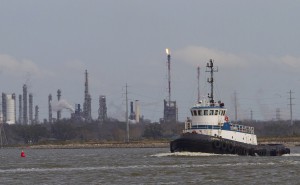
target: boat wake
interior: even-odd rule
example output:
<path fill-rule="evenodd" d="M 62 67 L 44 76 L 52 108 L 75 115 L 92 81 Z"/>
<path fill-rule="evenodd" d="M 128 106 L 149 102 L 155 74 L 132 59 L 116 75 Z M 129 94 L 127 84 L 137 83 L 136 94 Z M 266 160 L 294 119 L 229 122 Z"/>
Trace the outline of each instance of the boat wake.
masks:
<path fill-rule="evenodd" d="M 227 154 L 217 154 L 209 153 L 193 152 L 177 152 L 173 153 L 161 153 L 150 155 L 152 157 L 173 157 L 171 156 L 180 157 L 201 157 L 218 156 L 227 156 L 236 157 L 239 155 Z M 285 154 L 281 156 L 288 157 L 300 157 L 300 153 L 292 153 L 290 154 Z"/>
<path fill-rule="evenodd" d="M 287 157 L 300 157 L 300 153 L 293 153 L 289 154 L 285 154 L 282 156 Z"/>
<path fill-rule="evenodd" d="M 239 155 L 223 154 L 217 154 L 209 153 L 193 152 L 177 152 L 173 153 L 160 153 L 152 155 L 150 156 L 153 157 L 168 157 L 172 156 L 187 157 L 201 157 L 218 156 L 237 156 Z"/>

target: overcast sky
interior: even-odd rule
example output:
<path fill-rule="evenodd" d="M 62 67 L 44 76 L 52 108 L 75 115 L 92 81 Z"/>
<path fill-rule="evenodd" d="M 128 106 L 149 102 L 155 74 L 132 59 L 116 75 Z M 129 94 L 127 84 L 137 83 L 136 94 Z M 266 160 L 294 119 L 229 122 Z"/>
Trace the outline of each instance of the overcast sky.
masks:
<path fill-rule="evenodd" d="M 40 120 L 48 117 L 47 100 L 50 93 L 56 98 L 56 89 L 62 89 L 62 97 L 73 106 L 76 102 L 82 104 L 84 99 L 84 72 L 87 68 L 89 75 L 89 88 L 92 98 L 92 118 L 97 118 L 99 95 L 107 95 L 108 116 L 124 120 L 125 104 L 124 87 L 127 82 L 129 86 L 129 99 L 140 100 L 142 114 L 148 119 L 156 121 L 163 116 L 163 99 L 167 97 L 167 72 L 165 48 L 170 48 L 172 60 L 172 99 L 177 101 L 179 112 L 179 120 L 183 121 L 189 114 L 189 109 L 197 98 L 196 67 L 201 66 L 201 95 L 206 97 L 209 90 L 206 80 L 208 76 L 205 72 L 205 66 L 211 57 L 219 68 L 219 72 L 215 74 L 216 88 L 216 100 L 222 99 L 228 109 L 230 118 L 234 120 L 234 110 L 233 93 L 237 92 L 239 119 L 250 119 L 250 110 L 253 110 L 253 119 L 264 120 L 275 119 L 276 108 L 280 108 L 281 119 L 289 119 L 288 91 L 293 90 L 294 117 L 299 120 L 300 94 L 300 20 L 300 5 L 299 1 L 255 0 L 250 1 L 232 0 L 209 0 L 205 1 L 197 0 L 151 0 L 147 1 L 135 0 L 57 0 L 51 1 L 29 0 L 1 0 L 0 5 L 0 92 L 22 94 L 22 85 L 26 82 L 34 96 L 34 105 L 40 106 Z M 70 117 L 69 111 L 65 110 L 62 116 Z"/>

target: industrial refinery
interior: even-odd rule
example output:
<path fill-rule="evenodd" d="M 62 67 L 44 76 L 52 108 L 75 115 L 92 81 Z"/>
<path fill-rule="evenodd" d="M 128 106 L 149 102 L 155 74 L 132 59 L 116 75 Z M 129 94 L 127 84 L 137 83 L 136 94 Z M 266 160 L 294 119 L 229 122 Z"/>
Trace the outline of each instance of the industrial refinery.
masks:
<path fill-rule="evenodd" d="M 2 93 L 2 101 L 0 119 L 1 123 L 12 124 L 19 124 L 28 125 L 42 123 L 54 123 L 64 119 L 62 116 L 62 110 L 67 109 L 70 113 L 70 119 L 74 121 L 84 122 L 88 123 L 94 120 L 102 123 L 109 119 L 107 113 L 107 99 L 106 95 L 99 95 L 98 104 L 98 117 L 93 119 L 92 116 L 92 97 L 89 91 L 89 75 L 87 70 L 84 71 L 84 90 L 83 103 L 74 103 L 74 105 L 70 105 L 63 97 L 63 92 L 60 88 L 56 90 L 56 95 L 49 94 L 47 107 L 48 111 L 47 118 L 40 121 L 39 118 L 39 105 L 34 105 L 34 92 L 28 92 L 28 84 L 23 84 L 22 89 L 22 94 L 16 95 L 16 93 Z M 168 78 L 167 82 L 168 90 L 167 97 L 163 101 L 163 118 L 160 119 L 160 123 L 168 123 L 172 122 L 176 123 L 178 120 L 178 110 L 176 102 L 171 99 L 171 55 L 169 49 L 166 49 L 167 57 L 167 74 Z M 130 113 L 126 116 L 130 124 L 135 124 L 141 123 L 145 120 L 141 113 L 140 100 L 135 100 L 130 102 Z"/>
<path fill-rule="evenodd" d="M 168 94 L 167 99 L 164 100 L 164 117 L 160 119 L 160 121 L 161 123 L 176 122 L 178 121 L 178 109 L 176 103 L 176 101 L 172 101 L 171 96 L 171 56 L 170 51 L 167 47 L 166 51 L 167 57 L 168 75 Z"/>

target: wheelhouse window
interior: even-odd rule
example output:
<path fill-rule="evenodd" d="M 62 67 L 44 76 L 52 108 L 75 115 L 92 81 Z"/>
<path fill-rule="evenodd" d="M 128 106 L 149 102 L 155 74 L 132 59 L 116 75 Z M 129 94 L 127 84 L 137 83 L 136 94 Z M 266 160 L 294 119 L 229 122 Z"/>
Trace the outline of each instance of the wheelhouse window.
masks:
<path fill-rule="evenodd" d="M 210 110 L 209 115 L 214 115 L 214 110 Z"/>
<path fill-rule="evenodd" d="M 197 116 L 197 110 L 192 111 L 194 112 L 194 116 Z"/>
<path fill-rule="evenodd" d="M 204 110 L 204 115 L 208 115 L 208 110 Z"/>
<path fill-rule="evenodd" d="M 198 116 L 202 116 L 202 110 L 198 110 Z"/>
<path fill-rule="evenodd" d="M 218 110 L 215 110 L 215 115 L 218 115 Z"/>
<path fill-rule="evenodd" d="M 223 110 L 220 110 L 219 112 L 219 116 L 220 114 L 222 117 L 223 113 Z"/>

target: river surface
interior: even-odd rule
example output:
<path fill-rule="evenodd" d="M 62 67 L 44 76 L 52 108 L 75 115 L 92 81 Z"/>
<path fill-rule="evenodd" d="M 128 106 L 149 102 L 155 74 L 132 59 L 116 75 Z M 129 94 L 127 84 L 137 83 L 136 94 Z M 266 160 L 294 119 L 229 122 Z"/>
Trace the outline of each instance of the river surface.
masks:
<path fill-rule="evenodd" d="M 21 149 L 16 148 L 10 149 L 0 149 L 0 184 L 90 184 L 198 184 L 285 184 L 300 184 L 300 147 L 292 147 L 292 154 L 279 157 L 255 157 L 249 156 L 217 155 L 198 153 L 179 153 L 171 154 L 168 148 L 129 148 L 101 149 L 32 149 L 28 148 L 24 149 L 26 155 L 25 159 L 20 157 Z"/>

